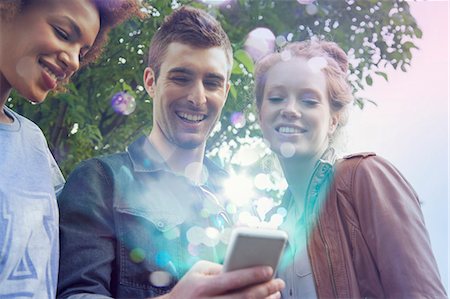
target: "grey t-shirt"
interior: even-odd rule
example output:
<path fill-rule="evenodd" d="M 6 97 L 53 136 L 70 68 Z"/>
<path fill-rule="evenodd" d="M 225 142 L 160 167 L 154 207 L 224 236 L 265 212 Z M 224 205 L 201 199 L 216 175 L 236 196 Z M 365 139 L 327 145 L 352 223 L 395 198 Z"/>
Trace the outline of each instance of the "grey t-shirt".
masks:
<path fill-rule="evenodd" d="M 61 189 L 64 183 L 64 179 L 54 159 L 49 150 L 45 139 L 41 131 L 34 123 L 5 107 L 6 114 L 15 120 L 10 124 L 0 123 L 0 150 L 1 154 L 0 167 L 0 298 L 30 297 L 35 298 L 55 298 L 59 255 L 59 235 L 58 230 L 59 218 L 55 192 Z"/>

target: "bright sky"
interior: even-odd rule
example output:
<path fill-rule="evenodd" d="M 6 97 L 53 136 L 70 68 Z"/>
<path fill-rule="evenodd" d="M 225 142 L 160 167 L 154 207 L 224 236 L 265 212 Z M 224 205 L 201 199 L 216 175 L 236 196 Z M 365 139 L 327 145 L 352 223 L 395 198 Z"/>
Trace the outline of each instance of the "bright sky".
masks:
<path fill-rule="evenodd" d="M 389 69 L 389 82 L 385 82 L 381 77 L 374 80 L 374 86 L 366 90 L 362 95 L 376 101 L 379 107 L 369 105 L 362 111 L 356 108 L 348 125 L 348 152 L 363 151 L 374 151 L 391 161 L 405 176 L 415 189 L 423 203 L 422 207 L 433 248 L 443 282 L 448 292 L 450 283 L 449 282 L 449 191 L 448 187 L 449 177 L 449 73 L 449 40 L 448 23 L 449 1 L 410 2 L 411 11 L 423 31 L 423 38 L 417 42 L 420 50 L 413 52 L 412 66 L 406 73 Z"/>

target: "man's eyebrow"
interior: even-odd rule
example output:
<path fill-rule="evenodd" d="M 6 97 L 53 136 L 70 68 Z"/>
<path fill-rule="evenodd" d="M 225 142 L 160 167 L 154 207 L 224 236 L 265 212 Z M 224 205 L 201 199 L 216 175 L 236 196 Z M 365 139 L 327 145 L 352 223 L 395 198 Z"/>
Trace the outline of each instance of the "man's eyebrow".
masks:
<path fill-rule="evenodd" d="M 223 75 L 216 73 L 207 73 L 206 76 L 208 79 L 215 79 L 223 81 L 225 81 L 225 77 Z"/>
<path fill-rule="evenodd" d="M 183 73 L 189 75 L 193 75 L 194 73 L 193 71 L 187 68 L 183 67 L 175 67 L 171 69 L 170 69 L 168 73 L 170 74 L 177 73 Z"/>

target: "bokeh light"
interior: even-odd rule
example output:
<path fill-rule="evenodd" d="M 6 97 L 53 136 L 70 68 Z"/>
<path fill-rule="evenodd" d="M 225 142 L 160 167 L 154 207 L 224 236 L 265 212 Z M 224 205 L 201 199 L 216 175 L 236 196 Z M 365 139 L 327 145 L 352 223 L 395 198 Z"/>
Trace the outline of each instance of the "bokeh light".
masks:
<path fill-rule="evenodd" d="M 266 55 L 273 52 L 275 47 L 275 36 L 271 30 L 267 28 L 263 27 L 258 27 L 251 31 L 248 35 L 246 40 L 244 44 L 244 48 L 254 61 L 257 61 Z"/>
<path fill-rule="evenodd" d="M 112 98 L 111 101 L 111 105 L 114 111 L 119 114 L 124 115 L 129 115 L 135 111 L 136 107 L 136 102 L 133 96 L 124 91 L 116 93 Z"/>
<path fill-rule="evenodd" d="M 233 126 L 238 129 L 242 128 L 245 126 L 246 122 L 245 114 L 241 112 L 233 112 L 230 117 L 230 121 Z"/>
<path fill-rule="evenodd" d="M 328 63 L 327 62 L 325 58 L 321 57 L 311 57 L 307 62 L 308 65 L 312 72 L 317 73 L 319 73 L 322 69 L 326 67 Z"/>
<path fill-rule="evenodd" d="M 276 37 L 275 42 L 277 47 L 280 48 L 284 47 L 287 43 L 287 40 L 285 36 L 281 35 L 280 35 Z"/>
<path fill-rule="evenodd" d="M 243 206 L 249 203 L 254 195 L 254 192 L 252 179 L 247 176 L 242 174 L 237 174 L 239 175 L 234 175 L 229 177 L 224 183 L 224 188 L 226 197 L 233 203 L 238 207 Z"/>
<path fill-rule="evenodd" d="M 295 152 L 295 147 L 292 143 L 288 142 L 285 142 L 280 145 L 280 152 L 282 156 L 286 158 L 290 158 L 294 156 Z"/>
<path fill-rule="evenodd" d="M 141 263 L 145 258 L 145 251 L 141 248 L 134 248 L 134 249 L 130 251 L 130 259 L 135 263 Z"/>
<path fill-rule="evenodd" d="M 165 271 L 155 271 L 150 274 L 149 280 L 152 285 L 158 287 L 166 287 L 170 285 L 172 278 L 171 274 Z"/>

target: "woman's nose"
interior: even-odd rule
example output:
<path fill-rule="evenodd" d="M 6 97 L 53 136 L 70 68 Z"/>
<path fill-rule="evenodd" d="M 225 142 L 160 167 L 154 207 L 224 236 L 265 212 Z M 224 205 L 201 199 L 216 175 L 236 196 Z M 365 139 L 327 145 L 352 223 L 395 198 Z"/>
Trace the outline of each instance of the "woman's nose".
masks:
<path fill-rule="evenodd" d="M 70 75 L 77 71 L 79 69 L 80 63 L 79 59 L 79 55 L 77 51 L 63 51 L 58 55 L 58 59 L 63 63 L 66 70 L 70 72 Z"/>
<path fill-rule="evenodd" d="M 289 100 L 285 103 L 287 104 L 281 109 L 281 116 L 285 118 L 290 119 L 300 118 L 302 115 L 298 106 L 295 100 Z"/>

